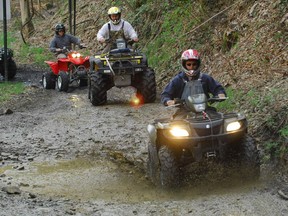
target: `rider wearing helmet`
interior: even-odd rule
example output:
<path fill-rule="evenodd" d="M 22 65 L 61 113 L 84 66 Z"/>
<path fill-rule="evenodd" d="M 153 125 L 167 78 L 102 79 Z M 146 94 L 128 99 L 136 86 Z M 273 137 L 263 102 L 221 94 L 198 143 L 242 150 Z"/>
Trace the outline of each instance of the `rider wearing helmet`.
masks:
<path fill-rule="evenodd" d="M 50 43 L 49 50 L 59 56 L 57 57 L 60 58 L 64 58 L 67 56 L 62 52 L 64 52 L 63 48 L 65 47 L 66 49 L 71 50 L 72 48 L 72 44 L 78 45 L 80 49 L 82 46 L 80 43 L 80 39 L 72 35 L 66 33 L 66 29 L 64 25 L 65 24 L 59 23 L 55 25 L 55 33 L 54 37 Z"/>
<path fill-rule="evenodd" d="M 185 85 L 185 83 L 191 80 L 195 80 L 200 79 L 203 87 L 204 92 L 209 99 L 209 93 L 216 97 L 222 98 L 226 96 L 225 90 L 221 84 L 220 84 L 210 76 L 208 74 L 202 73 L 200 71 L 201 60 L 198 51 L 194 49 L 188 49 L 182 53 L 181 57 L 181 61 L 182 71 L 180 72 L 170 81 L 161 94 L 161 102 L 166 106 L 175 105 L 174 98 L 181 98 Z"/>
<path fill-rule="evenodd" d="M 97 40 L 101 43 L 107 43 L 107 45 L 103 51 L 102 50 L 103 53 L 108 51 L 111 49 L 111 45 L 109 45 L 109 42 L 113 42 L 117 40 L 115 39 L 121 38 L 126 39 L 124 40 L 129 41 L 138 42 L 138 36 L 136 32 L 130 23 L 122 19 L 121 18 L 121 10 L 117 7 L 111 7 L 108 11 L 108 16 L 110 20 L 110 21 L 103 25 L 101 29 L 98 31 L 97 36 Z"/>

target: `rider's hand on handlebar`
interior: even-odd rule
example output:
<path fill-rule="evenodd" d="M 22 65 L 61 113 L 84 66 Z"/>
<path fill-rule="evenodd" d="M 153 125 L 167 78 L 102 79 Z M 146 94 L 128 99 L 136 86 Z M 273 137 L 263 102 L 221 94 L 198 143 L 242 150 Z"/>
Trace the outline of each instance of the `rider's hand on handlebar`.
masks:
<path fill-rule="evenodd" d="M 218 96 L 221 100 L 221 98 L 226 98 L 225 94 L 221 93 L 222 94 L 218 94 Z"/>
<path fill-rule="evenodd" d="M 84 44 L 79 44 L 78 47 L 79 45 L 79 49 L 87 48 L 88 47 Z"/>
<path fill-rule="evenodd" d="M 101 43 L 105 43 L 106 42 L 105 38 L 100 38 L 99 41 Z"/>
<path fill-rule="evenodd" d="M 55 52 L 56 51 L 57 52 L 61 52 L 63 50 L 59 48 L 56 48 Z"/>
<path fill-rule="evenodd" d="M 167 106 L 170 106 L 175 105 L 175 101 L 173 100 L 169 100 L 166 102 Z"/>

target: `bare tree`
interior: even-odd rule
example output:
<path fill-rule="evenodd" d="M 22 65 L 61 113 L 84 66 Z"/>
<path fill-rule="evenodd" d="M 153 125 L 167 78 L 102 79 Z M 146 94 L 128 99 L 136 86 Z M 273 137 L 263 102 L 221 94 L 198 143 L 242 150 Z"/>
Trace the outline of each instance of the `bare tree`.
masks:
<path fill-rule="evenodd" d="M 41 8 L 41 0 L 37 0 L 38 6 L 39 11 Z"/>
<path fill-rule="evenodd" d="M 32 34 L 34 30 L 34 26 L 32 22 L 32 18 L 30 8 L 29 0 L 20 0 L 21 17 L 22 25 L 21 34 L 22 32 L 22 37 L 24 40 L 23 36 L 24 34 L 27 38 L 28 37 Z"/>

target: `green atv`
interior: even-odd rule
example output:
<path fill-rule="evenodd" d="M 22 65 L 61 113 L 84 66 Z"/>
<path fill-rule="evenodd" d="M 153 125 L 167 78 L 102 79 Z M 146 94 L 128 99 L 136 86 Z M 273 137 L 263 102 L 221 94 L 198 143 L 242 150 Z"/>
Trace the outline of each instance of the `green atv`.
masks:
<path fill-rule="evenodd" d="M 113 49 L 107 53 L 103 54 L 99 54 L 93 57 L 90 57 L 90 69 L 88 81 L 89 89 L 88 97 L 94 106 L 102 105 L 107 102 L 107 91 L 114 86 L 119 88 L 131 86 L 136 89 L 136 97 L 140 99 L 140 103 L 150 103 L 155 101 L 156 97 L 156 88 L 155 73 L 153 69 L 148 66 L 147 59 L 145 55 L 138 51 L 128 48 L 127 42 L 123 39 L 117 39 L 115 43 L 115 49 Z"/>

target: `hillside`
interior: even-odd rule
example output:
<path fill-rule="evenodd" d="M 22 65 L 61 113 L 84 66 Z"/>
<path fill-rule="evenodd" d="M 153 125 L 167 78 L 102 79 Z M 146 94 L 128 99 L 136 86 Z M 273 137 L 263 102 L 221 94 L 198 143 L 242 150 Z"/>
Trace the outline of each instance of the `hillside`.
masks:
<path fill-rule="evenodd" d="M 131 22 L 138 32 L 140 40 L 138 47 L 147 54 L 150 65 L 156 72 L 159 93 L 175 73 L 180 69 L 179 60 L 182 51 L 188 48 L 197 48 L 202 55 L 202 68 L 226 86 L 230 98 L 229 103 L 224 105 L 223 109 L 231 109 L 242 111 L 247 114 L 250 122 L 250 131 L 257 139 L 259 146 L 263 149 L 264 159 L 279 158 L 282 164 L 288 164 L 288 97 L 286 93 L 288 89 L 288 55 L 287 50 L 288 0 L 259 0 L 249 1 L 241 0 L 237 1 L 219 0 L 206 0 L 192 1 L 184 0 L 154 1 L 150 0 L 146 1 L 141 0 L 133 1 L 111 1 L 123 9 L 123 18 Z M 76 33 L 89 48 L 88 54 L 92 55 L 101 48 L 96 39 L 97 30 L 108 20 L 107 11 L 111 5 L 109 1 L 88 0 L 77 2 L 77 28 Z M 54 5 L 43 4 L 32 19 L 36 30 L 31 37 L 26 39 L 30 46 L 41 47 L 46 50 L 54 33 L 53 28 L 56 23 L 61 22 L 68 26 L 68 6 L 66 1 L 54 1 Z M 15 5 L 13 12 L 16 17 L 11 24 L 15 26 L 19 25 L 19 6 Z M 21 63 L 32 63 L 35 56 L 31 55 L 27 62 L 21 59 Z M 16 52 L 15 57 L 20 59 Z M 13 48 L 17 50 L 16 43 Z"/>

